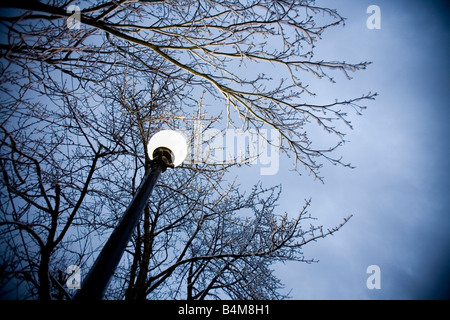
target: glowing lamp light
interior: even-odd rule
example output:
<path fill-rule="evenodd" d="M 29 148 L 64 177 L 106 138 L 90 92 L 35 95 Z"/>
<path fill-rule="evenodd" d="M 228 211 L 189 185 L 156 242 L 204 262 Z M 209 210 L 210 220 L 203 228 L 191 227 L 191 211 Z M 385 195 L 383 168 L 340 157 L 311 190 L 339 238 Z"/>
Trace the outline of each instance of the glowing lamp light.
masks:
<path fill-rule="evenodd" d="M 180 133 L 176 131 L 172 130 L 162 130 L 153 135 L 148 144 L 148 155 L 151 160 L 162 155 L 167 157 L 170 163 L 174 167 L 179 166 L 185 159 L 187 155 L 188 148 L 186 140 L 184 136 Z"/>

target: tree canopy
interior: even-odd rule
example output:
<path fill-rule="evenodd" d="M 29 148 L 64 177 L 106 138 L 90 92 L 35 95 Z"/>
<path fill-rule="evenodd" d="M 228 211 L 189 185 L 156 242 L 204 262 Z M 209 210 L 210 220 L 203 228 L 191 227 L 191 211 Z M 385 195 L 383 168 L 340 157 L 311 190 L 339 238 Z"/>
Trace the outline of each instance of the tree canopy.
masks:
<path fill-rule="evenodd" d="M 86 271 L 135 193 L 144 174 L 150 167 L 146 148 L 150 137 L 160 129 L 188 130 L 195 121 L 203 120 L 203 131 L 213 126 L 251 130 L 272 144 L 262 130 L 275 130 L 281 139 L 279 150 L 293 159 L 293 164 L 299 172 L 305 170 L 321 181 L 320 169 L 324 162 L 352 167 L 335 154 L 345 140 L 345 128 L 352 128 L 350 116 L 362 114 L 364 102 L 377 96 L 373 92 L 350 98 L 337 98 L 325 104 L 314 104 L 315 93 L 307 85 L 312 77 L 334 81 L 334 73 L 341 73 L 350 80 L 350 73 L 367 68 L 368 62 L 323 61 L 314 59 L 314 48 L 326 29 L 344 24 L 344 19 L 334 10 L 318 6 L 311 0 L 91 1 L 17 1 L 0 4 L 0 93 L 0 167 L 1 171 L 0 250 L 1 292 L 21 298 L 70 299 L 72 294 L 65 286 L 67 265 L 77 265 Z M 330 229 L 308 223 L 310 199 L 306 201 L 294 219 L 276 209 L 281 186 L 264 187 L 255 180 L 252 190 L 241 190 L 238 179 L 231 181 L 225 178 L 229 169 L 247 163 L 237 158 L 230 162 L 213 164 L 189 161 L 162 177 L 145 209 L 140 223 L 107 293 L 109 299 L 218 299 L 226 297 L 236 299 L 278 299 L 287 297 L 279 291 L 283 286 L 273 273 L 272 265 L 279 261 L 314 261 L 303 256 L 300 247 L 335 232 L 348 221 Z M 324 148 L 315 146 L 308 133 L 312 125 L 337 138 Z M 217 102 L 216 108 L 211 108 L 205 100 Z M 200 144 L 207 146 L 212 142 L 207 139 Z M 193 144 L 196 137 L 192 133 L 189 143 Z"/>

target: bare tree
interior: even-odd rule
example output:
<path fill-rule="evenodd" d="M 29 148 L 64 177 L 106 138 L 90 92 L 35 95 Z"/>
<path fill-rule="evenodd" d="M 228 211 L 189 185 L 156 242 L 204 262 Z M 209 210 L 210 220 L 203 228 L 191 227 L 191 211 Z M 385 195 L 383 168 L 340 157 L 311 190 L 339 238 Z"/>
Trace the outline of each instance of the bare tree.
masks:
<path fill-rule="evenodd" d="M 99 248 L 135 193 L 142 176 L 150 169 L 146 146 L 152 134 L 162 128 L 188 128 L 189 119 L 202 118 L 198 107 L 201 97 L 218 100 L 223 110 L 208 110 L 210 127 L 214 123 L 259 131 L 266 127 L 276 129 L 282 138 L 281 150 L 294 159 L 294 165 L 301 164 L 319 180 L 323 161 L 350 166 L 334 155 L 337 148 L 344 143 L 344 127 L 352 128 L 348 109 L 358 114 L 365 108 L 360 103 L 376 96 L 372 93 L 319 105 L 311 102 L 315 96 L 306 83 L 311 76 L 333 81 L 332 72 L 341 72 L 350 79 L 350 72 L 365 69 L 369 62 L 355 63 L 314 60 L 314 45 L 327 28 L 343 24 L 344 20 L 335 10 L 315 6 L 314 1 L 275 0 L 221 1 L 87 1 L 67 11 L 73 1 L 18 1 L 2 4 L 0 52 L 1 128 L 0 162 L 2 187 L 0 212 L 2 291 L 15 290 L 18 296 L 45 299 L 71 297 L 64 288 L 65 276 L 60 275 L 70 263 L 88 269 Z M 312 218 L 307 214 L 308 200 L 295 219 L 277 213 L 278 187 L 264 188 L 258 184 L 246 194 L 235 182 L 226 184 L 227 168 L 242 164 L 237 162 L 212 165 L 189 163 L 162 178 L 110 286 L 107 297 L 117 299 L 176 298 L 198 299 L 213 298 L 262 299 L 285 298 L 279 291 L 282 285 L 272 272 L 271 265 L 278 261 L 311 261 L 302 256 L 301 247 L 338 230 L 347 220 L 337 227 L 324 231 L 321 226 L 302 228 L 302 221 Z M 325 148 L 314 147 L 305 128 L 311 122 L 338 138 L 337 142 Z M 78 26 L 69 25 L 68 16 L 75 13 L 82 23 Z"/>

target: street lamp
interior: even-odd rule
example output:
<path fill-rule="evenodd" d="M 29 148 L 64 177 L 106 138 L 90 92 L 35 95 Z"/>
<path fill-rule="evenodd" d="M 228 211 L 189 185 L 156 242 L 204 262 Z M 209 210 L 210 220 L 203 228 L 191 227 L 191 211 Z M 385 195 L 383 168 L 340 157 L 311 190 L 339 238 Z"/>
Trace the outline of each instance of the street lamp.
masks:
<path fill-rule="evenodd" d="M 75 300 L 100 300 L 103 296 L 105 290 L 108 284 L 138 223 L 139 219 L 156 182 L 161 172 L 163 172 L 169 167 L 173 168 L 180 165 L 184 160 L 187 154 L 187 144 L 185 138 L 178 132 L 171 130 L 162 130 L 154 135 L 150 140 L 147 147 L 147 151 L 151 162 L 151 169 L 144 178 L 132 201 L 101 251 L 81 288 L 75 297 Z"/>

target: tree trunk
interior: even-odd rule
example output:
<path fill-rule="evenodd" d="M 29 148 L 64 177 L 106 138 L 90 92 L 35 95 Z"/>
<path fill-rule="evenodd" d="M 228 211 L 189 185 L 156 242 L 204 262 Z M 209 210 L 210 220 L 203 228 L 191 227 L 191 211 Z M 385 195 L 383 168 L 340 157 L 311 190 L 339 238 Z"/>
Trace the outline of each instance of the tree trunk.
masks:
<path fill-rule="evenodd" d="M 41 251 L 41 259 L 38 272 L 39 286 L 39 299 L 42 300 L 46 301 L 51 300 L 50 289 L 50 280 L 48 272 L 49 270 L 50 252 L 47 248 L 43 248 Z"/>

